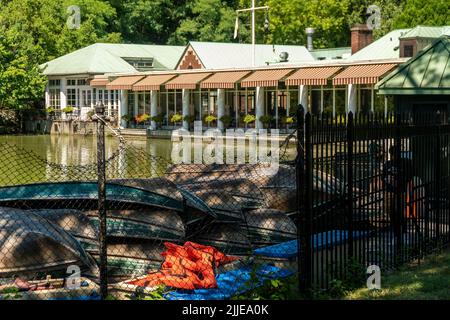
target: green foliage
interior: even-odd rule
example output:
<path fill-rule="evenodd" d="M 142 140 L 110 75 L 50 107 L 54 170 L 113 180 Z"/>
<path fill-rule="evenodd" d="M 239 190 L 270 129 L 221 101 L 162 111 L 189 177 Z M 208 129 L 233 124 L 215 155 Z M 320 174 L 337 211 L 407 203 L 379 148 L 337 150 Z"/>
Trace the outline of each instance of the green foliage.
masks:
<path fill-rule="evenodd" d="M 314 39 L 314 44 L 316 48 L 331 47 L 335 47 L 347 45 L 349 41 L 349 28 L 347 20 L 350 10 L 350 0 L 343 0 L 339 1 L 331 0 L 312 0 L 308 1 L 298 0 L 283 1 L 273 0 L 267 0 L 266 4 L 270 6 L 270 17 L 271 29 L 268 41 L 269 43 L 286 44 L 306 44 L 306 35 L 304 31 L 307 27 L 312 27 L 316 30 L 316 35 Z"/>
<path fill-rule="evenodd" d="M 249 114 L 248 114 L 244 117 L 243 122 L 246 124 L 254 123 L 256 120 L 256 116 Z"/>
<path fill-rule="evenodd" d="M 164 120 L 164 115 L 162 114 L 161 114 L 151 117 L 151 121 L 153 121 L 159 124 L 160 122 L 161 124 Z"/>
<path fill-rule="evenodd" d="M 275 119 L 272 116 L 268 115 L 264 115 L 259 118 L 259 120 L 264 124 L 269 124 Z"/>
<path fill-rule="evenodd" d="M 393 19 L 393 28 L 410 28 L 418 25 L 441 26 L 448 25 L 450 24 L 449 13 L 449 4 L 447 0 L 429 0 L 425 1 L 419 0 L 406 0 L 402 9 Z"/>
<path fill-rule="evenodd" d="M 17 110 L 30 108 L 37 104 L 39 100 L 43 97 L 45 87 L 47 80 L 40 72 L 38 65 L 38 57 L 42 54 L 42 50 L 35 45 L 32 38 L 29 35 L 19 32 L 16 28 L 8 29 L 0 23 L 0 108 L 16 109 Z"/>
<path fill-rule="evenodd" d="M 217 120 L 217 117 L 213 115 L 207 115 L 206 117 L 205 115 L 204 121 L 209 124 Z"/>
<path fill-rule="evenodd" d="M 236 5 L 235 1 L 211 0 L 195 0 L 188 1 L 187 14 L 181 21 L 180 25 L 170 39 L 170 43 L 182 44 L 185 45 L 191 40 L 202 41 L 229 42 L 233 41 L 234 30 L 236 13 L 235 14 Z M 246 36 L 245 26 L 242 27 L 241 34 Z"/>
<path fill-rule="evenodd" d="M 290 117 L 283 117 L 282 121 L 284 122 L 282 123 L 289 124 L 293 124 L 295 122 L 295 118 L 292 116 L 288 116 Z"/>
<path fill-rule="evenodd" d="M 9 287 L 11 288 L 2 289 L 4 290 L 0 291 L 0 300 L 9 300 L 20 299 L 21 297 L 21 295 L 19 289 L 16 287 Z"/>
<path fill-rule="evenodd" d="M 231 124 L 233 120 L 233 118 L 232 117 L 228 115 L 223 115 L 225 116 L 222 116 L 219 120 L 223 123 L 225 127 L 229 127 Z"/>
<path fill-rule="evenodd" d="M 68 106 L 62 109 L 62 112 L 67 113 L 73 113 L 74 109 L 72 106 Z"/>
<path fill-rule="evenodd" d="M 94 109 L 90 109 L 87 113 L 88 118 L 92 119 L 93 117 L 96 113 Z"/>
<path fill-rule="evenodd" d="M 135 117 L 135 121 L 138 123 L 144 123 L 150 120 L 150 116 L 147 114 L 141 114 L 143 115 L 139 115 Z"/>
<path fill-rule="evenodd" d="M 183 117 L 184 121 L 185 121 L 189 123 L 193 123 L 195 120 L 195 116 L 191 115 L 186 115 L 185 117 L 184 115 L 184 119 Z"/>
<path fill-rule="evenodd" d="M 293 300 L 301 298 L 301 296 L 298 290 L 298 276 L 293 276 L 282 279 L 268 279 L 260 286 L 255 288 L 255 284 L 260 282 L 257 275 L 258 265 L 254 265 L 250 274 L 249 280 L 245 282 L 240 291 L 243 291 L 244 293 L 231 297 L 232 300 Z"/>
<path fill-rule="evenodd" d="M 126 114 L 122 116 L 121 119 L 127 122 L 131 121 L 132 117 L 130 115 Z"/>
<path fill-rule="evenodd" d="M 46 108 L 46 113 L 51 114 L 55 113 L 55 109 L 51 107 L 47 107 L 49 108 Z"/>
<path fill-rule="evenodd" d="M 173 114 L 170 120 L 173 123 L 178 123 L 182 121 L 183 120 L 183 116 L 179 114 Z"/>

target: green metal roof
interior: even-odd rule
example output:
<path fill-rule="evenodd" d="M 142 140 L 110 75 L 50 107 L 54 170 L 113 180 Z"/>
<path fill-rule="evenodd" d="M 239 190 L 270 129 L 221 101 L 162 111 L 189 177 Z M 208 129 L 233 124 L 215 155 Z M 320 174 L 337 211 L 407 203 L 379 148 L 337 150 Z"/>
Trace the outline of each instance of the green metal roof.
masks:
<path fill-rule="evenodd" d="M 346 60 L 349 61 L 375 60 L 386 59 L 398 59 L 400 54 L 399 46 L 400 42 L 399 38 L 411 29 L 397 29 L 399 30 L 394 30 L 388 33 L 352 55 Z"/>
<path fill-rule="evenodd" d="M 315 59 L 318 60 L 327 60 L 344 59 L 350 56 L 351 54 L 351 47 L 343 47 L 339 48 L 332 48 L 320 49 L 316 49 L 310 52 Z"/>
<path fill-rule="evenodd" d="M 419 25 L 400 37 L 400 39 L 422 38 L 434 38 L 432 39 L 438 38 L 443 35 L 450 35 L 450 27 L 446 26 L 442 26 L 438 27 L 434 26 L 421 26 Z"/>
<path fill-rule="evenodd" d="M 171 70 L 175 68 L 177 63 L 186 47 L 180 46 L 148 45 L 122 44 L 111 44 L 97 43 L 70 53 L 41 65 L 44 74 L 49 75 L 92 74 L 119 73 L 129 73 L 138 71 L 133 66 L 124 60 L 124 58 L 153 58 L 154 70 Z"/>
<path fill-rule="evenodd" d="M 415 57 L 411 59 L 406 63 L 401 65 L 394 71 L 378 83 L 376 86 L 380 94 L 390 95 L 431 94 L 450 94 L 450 40 L 448 36 L 443 36 L 424 49 Z"/>

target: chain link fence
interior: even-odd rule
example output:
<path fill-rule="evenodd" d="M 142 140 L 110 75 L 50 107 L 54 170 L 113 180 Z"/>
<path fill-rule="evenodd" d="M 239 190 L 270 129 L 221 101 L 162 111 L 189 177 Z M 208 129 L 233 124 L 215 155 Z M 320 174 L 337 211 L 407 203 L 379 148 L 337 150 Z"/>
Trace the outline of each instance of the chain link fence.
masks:
<path fill-rule="evenodd" d="M 175 164 L 166 158 L 151 155 L 143 149 L 133 145 L 107 126 L 106 132 L 116 134 L 120 144 L 117 149 L 105 159 L 103 123 L 100 119 L 97 134 L 97 164 L 66 166 L 50 163 L 31 152 L 6 143 L 1 145 L 0 178 L 0 291 L 3 299 L 231 299 L 262 285 L 268 280 L 281 279 L 295 280 L 297 267 L 295 246 L 297 241 L 296 178 L 294 166 L 280 165 L 279 170 L 272 170 L 268 163 L 244 164 Z M 290 252 L 276 248 L 278 244 L 288 244 Z"/>
<path fill-rule="evenodd" d="M 448 155 L 449 129 L 445 119 L 425 121 L 426 117 L 376 115 L 338 118 L 305 114 L 299 109 L 297 131 L 287 137 L 276 152 L 281 155 L 275 171 L 268 162 L 233 164 L 209 164 L 175 163 L 167 158 L 155 156 L 127 141 L 99 117 L 97 135 L 97 162 L 86 165 L 62 165 L 51 163 L 29 151 L 7 143 L 0 145 L 0 299 L 139 299 L 202 300 L 252 298 L 252 292 L 270 283 L 280 291 L 289 285 L 290 295 L 273 295 L 280 298 L 297 298 L 315 291 L 331 289 L 335 280 L 353 281 L 360 286 L 364 284 L 366 267 L 374 264 L 385 270 L 394 269 L 404 262 L 419 259 L 428 252 L 445 247 L 450 240 L 448 182 L 449 159 Z M 104 125 L 108 133 L 116 136 L 118 148 L 105 156 Z"/>

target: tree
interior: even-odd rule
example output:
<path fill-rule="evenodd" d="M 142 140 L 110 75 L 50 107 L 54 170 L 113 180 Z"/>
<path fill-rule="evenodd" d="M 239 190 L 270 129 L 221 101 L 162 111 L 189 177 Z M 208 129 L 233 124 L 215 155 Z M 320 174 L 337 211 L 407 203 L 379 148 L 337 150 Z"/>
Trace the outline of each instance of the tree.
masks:
<path fill-rule="evenodd" d="M 278 44 L 289 44 L 304 45 L 306 41 L 305 29 L 312 26 L 316 32 L 314 42 L 315 47 L 335 47 L 348 45 L 349 35 L 349 31 L 347 17 L 349 14 L 350 4 L 350 0 L 343 0 L 339 1 L 331 0 L 308 0 L 310 1 L 298 0 L 283 1 L 275 0 L 267 0 L 266 3 L 270 8 L 270 35 L 267 42 Z"/>
<path fill-rule="evenodd" d="M 394 24 L 394 17 L 400 15 L 403 10 L 405 0 L 352 0 L 350 4 L 350 9 L 348 18 L 347 18 L 349 27 L 350 27 L 358 23 L 367 23 L 368 17 L 367 10 L 371 5 L 375 5 L 379 7 L 381 16 L 381 23 L 380 28 L 374 30 L 374 37 L 378 38 L 384 35 L 390 31 L 394 29 L 393 22 Z"/>
<path fill-rule="evenodd" d="M 393 20 L 393 28 L 410 28 L 419 25 L 439 26 L 450 25 L 449 5 L 448 0 L 429 0 L 425 1 L 419 0 L 406 0 L 405 3 L 404 8 Z"/>
<path fill-rule="evenodd" d="M 0 108 L 23 110 L 34 106 L 42 99 L 47 79 L 41 73 L 39 69 L 37 60 L 43 55 L 42 49 L 33 43 L 33 39 L 29 35 L 23 34 L 15 28 L 7 30 L 2 26 L 0 29 L 0 84 Z"/>
<path fill-rule="evenodd" d="M 181 19 L 185 16 L 187 3 L 190 1 L 182 0 L 130 0 L 122 1 L 112 0 L 110 2 L 117 12 L 119 19 L 118 31 L 122 34 L 126 42 L 137 43 L 148 43 L 165 44 L 168 42 L 170 35 L 174 33 Z"/>
<path fill-rule="evenodd" d="M 42 55 L 39 60 L 39 64 L 96 42 L 117 42 L 121 40 L 120 35 L 116 33 L 110 33 L 109 30 L 113 28 L 116 16 L 115 11 L 107 2 L 99 0 L 65 0 L 61 1 L 55 0 L 0 0 L 2 7 L 0 14 L 0 25 L 7 30 L 14 28 L 21 34 L 31 36 L 33 43 L 42 49 Z M 81 22 L 80 29 L 69 29 L 66 23 L 70 15 L 67 11 L 70 5 L 76 5 L 80 7 L 81 13 Z"/>
<path fill-rule="evenodd" d="M 170 43 L 186 45 L 190 40 L 201 41 L 230 42 L 234 41 L 233 36 L 236 16 L 235 9 L 237 5 L 236 1 L 223 2 L 220 0 L 196 0 L 188 6 L 188 15 L 185 19 L 181 21 L 180 25 L 170 39 Z M 247 35 L 245 26 L 241 27 L 241 38 Z"/>

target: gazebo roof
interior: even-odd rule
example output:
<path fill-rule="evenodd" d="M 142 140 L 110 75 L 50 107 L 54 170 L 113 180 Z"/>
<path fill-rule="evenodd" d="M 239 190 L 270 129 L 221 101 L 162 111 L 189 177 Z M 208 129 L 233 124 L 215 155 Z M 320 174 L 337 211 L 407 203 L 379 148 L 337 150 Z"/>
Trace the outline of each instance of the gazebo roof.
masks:
<path fill-rule="evenodd" d="M 450 37 L 444 36 L 435 41 L 420 52 L 416 57 L 401 65 L 377 84 L 376 86 L 380 94 L 389 95 L 412 95 L 410 94 L 422 95 L 431 94 L 450 95 Z"/>

